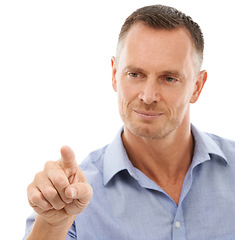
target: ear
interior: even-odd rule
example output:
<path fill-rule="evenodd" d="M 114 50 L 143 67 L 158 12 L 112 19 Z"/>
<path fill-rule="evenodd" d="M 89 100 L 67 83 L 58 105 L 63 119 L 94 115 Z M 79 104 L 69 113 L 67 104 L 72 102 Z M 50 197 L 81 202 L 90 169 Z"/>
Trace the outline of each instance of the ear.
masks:
<path fill-rule="evenodd" d="M 195 83 L 195 89 L 191 98 L 190 103 L 194 103 L 197 102 L 198 99 L 200 95 L 204 85 L 207 79 L 207 71 L 205 70 L 202 71 L 201 70 L 198 76 L 197 81 Z"/>
<path fill-rule="evenodd" d="M 116 62 L 116 58 L 113 56 L 111 59 L 112 74 L 112 86 L 115 92 L 116 91 L 117 93 L 117 84 L 116 75 L 117 69 Z"/>

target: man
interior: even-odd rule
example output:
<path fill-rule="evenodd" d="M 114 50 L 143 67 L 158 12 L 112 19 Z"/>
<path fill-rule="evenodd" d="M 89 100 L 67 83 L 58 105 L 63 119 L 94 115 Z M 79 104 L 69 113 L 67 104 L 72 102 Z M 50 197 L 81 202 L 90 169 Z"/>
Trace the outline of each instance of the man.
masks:
<path fill-rule="evenodd" d="M 189 17 L 173 8 L 159 5 L 140 8 L 127 18 L 120 32 L 117 50 L 117 56 L 112 58 L 112 85 L 118 96 L 119 111 L 124 125 L 112 143 L 90 154 L 84 162 L 78 167 L 72 150 L 65 145 L 61 150 L 61 159 L 55 162 L 47 162 L 43 171 L 37 174 L 28 188 L 28 201 L 37 214 L 27 220 L 27 239 L 118 239 L 138 239 L 142 240 L 157 239 L 163 240 L 176 239 L 199 240 L 218 239 L 222 240 L 235 239 L 235 142 L 223 139 L 217 136 L 200 132 L 190 122 L 190 104 L 197 101 L 207 78 L 207 71 L 199 71 L 202 65 L 204 42 L 200 27 Z"/>

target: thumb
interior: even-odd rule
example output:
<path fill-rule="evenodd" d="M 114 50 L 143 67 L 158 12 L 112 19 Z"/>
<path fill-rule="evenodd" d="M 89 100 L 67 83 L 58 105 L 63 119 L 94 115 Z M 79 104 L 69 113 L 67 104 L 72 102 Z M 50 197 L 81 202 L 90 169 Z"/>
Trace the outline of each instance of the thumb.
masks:
<path fill-rule="evenodd" d="M 92 198 L 93 192 L 92 187 L 87 183 L 77 182 L 79 183 L 75 183 L 66 188 L 65 193 L 68 198 L 73 199 L 73 202 L 70 204 L 66 205 L 64 209 L 66 213 L 72 215 L 77 214 L 81 212 L 86 208 L 89 203 L 91 198 Z"/>
<path fill-rule="evenodd" d="M 76 182 L 78 183 L 74 183 L 67 187 L 65 191 L 66 196 L 69 198 L 80 200 L 82 202 L 89 202 L 93 194 L 93 190 L 91 186 L 86 182 Z"/>
<path fill-rule="evenodd" d="M 77 166 L 76 160 L 75 159 L 75 155 L 73 151 L 70 147 L 66 146 L 63 146 L 60 151 L 61 153 L 61 159 L 60 159 L 62 167 L 65 169 L 66 168 L 72 168 L 76 166 Z"/>

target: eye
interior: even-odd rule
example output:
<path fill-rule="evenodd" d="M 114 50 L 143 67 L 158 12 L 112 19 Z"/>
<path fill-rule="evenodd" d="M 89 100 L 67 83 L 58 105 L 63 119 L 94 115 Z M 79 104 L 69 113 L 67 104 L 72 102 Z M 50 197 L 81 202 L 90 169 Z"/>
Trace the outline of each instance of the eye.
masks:
<path fill-rule="evenodd" d="M 131 78 L 135 78 L 139 77 L 139 73 L 133 72 L 128 72 L 128 74 Z"/>
<path fill-rule="evenodd" d="M 178 82 L 182 82 L 181 81 L 180 77 L 168 75 L 164 76 L 162 76 L 161 79 L 162 83 L 168 84 L 169 86 L 169 84 L 171 85 L 175 84 L 173 85 L 180 83 Z"/>
<path fill-rule="evenodd" d="M 165 79 L 166 81 L 171 83 L 172 82 L 178 81 L 177 80 L 177 79 L 173 77 L 169 76 L 170 77 L 165 77 Z"/>

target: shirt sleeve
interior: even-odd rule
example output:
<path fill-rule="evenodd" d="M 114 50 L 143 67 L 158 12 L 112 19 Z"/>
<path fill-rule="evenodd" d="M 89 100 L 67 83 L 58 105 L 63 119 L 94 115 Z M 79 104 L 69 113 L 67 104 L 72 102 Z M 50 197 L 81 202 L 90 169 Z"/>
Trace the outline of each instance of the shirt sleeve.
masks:
<path fill-rule="evenodd" d="M 26 222 L 25 236 L 24 237 L 22 240 L 26 240 L 26 239 L 32 228 L 36 218 L 37 214 L 35 212 L 29 216 Z M 74 222 L 71 227 L 67 235 L 65 240 L 77 240 L 76 231 L 75 222 Z"/>
<path fill-rule="evenodd" d="M 75 221 L 74 221 L 66 237 L 66 240 L 77 240 L 77 236 L 76 231 Z"/>
<path fill-rule="evenodd" d="M 35 212 L 33 213 L 27 218 L 26 223 L 25 235 L 23 239 L 24 240 L 26 239 L 32 228 L 36 218 L 37 214 Z"/>

